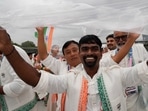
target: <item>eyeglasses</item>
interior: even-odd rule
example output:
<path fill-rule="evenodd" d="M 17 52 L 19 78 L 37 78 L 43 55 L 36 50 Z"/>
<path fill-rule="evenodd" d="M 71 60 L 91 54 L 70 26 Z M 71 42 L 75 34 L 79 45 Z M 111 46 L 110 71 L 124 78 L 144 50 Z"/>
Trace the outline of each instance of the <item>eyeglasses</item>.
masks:
<path fill-rule="evenodd" d="M 121 40 L 126 41 L 127 37 L 127 35 L 121 35 L 123 36 L 118 36 L 114 37 L 117 42 L 119 42 L 120 39 L 123 39 Z"/>

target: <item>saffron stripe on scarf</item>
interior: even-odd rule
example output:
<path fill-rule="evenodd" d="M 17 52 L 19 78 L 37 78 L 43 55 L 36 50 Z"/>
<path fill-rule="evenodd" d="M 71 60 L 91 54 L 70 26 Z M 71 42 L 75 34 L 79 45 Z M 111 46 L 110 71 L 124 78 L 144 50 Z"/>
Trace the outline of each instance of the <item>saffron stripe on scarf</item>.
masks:
<path fill-rule="evenodd" d="M 61 111 L 65 111 L 65 103 L 66 97 L 66 93 L 64 93 L 62 94 L 61 103 Z"/>
<path fill-rule="evenodd" d="M 87 106 L 86 108 L 87 105 L 88 99 L 87 95 L 88 97 L 87 92 L 88 94 L 88 82 L 86 78 L 84 76 L 82 79 L 82 85 L 81 89 L 80 98 L 79 102 L 78 111 L 86 111 Z"/>

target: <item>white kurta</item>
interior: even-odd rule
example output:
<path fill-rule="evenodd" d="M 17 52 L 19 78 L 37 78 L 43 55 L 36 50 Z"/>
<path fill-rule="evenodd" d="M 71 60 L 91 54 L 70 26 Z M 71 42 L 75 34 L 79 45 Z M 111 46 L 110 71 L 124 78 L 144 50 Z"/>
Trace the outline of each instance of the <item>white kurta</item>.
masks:
<path fill-rule="evenodd" d="M 23 107 L 24 105 L 30 102 L 32 103 L 30 104 L 34 104 L 32 102 L 34 101 L 35 103 L 35 95 L 34 91 L 31 86 L 28 85 L 19 78 L 9 63 L 5 57 L 4 57 L 1 64 L 0 71 L 0 80 L 1 84 L 3 87 L 3 89 L 5 93 L 5 95 L 1 95 L 1 97 L 0 97 L 2 101 L 0 101 L 3 103 L 3 107 L 5 107 L 5 111 L 12 111 L 19 108 Z M 15 47 L 16 49 L 23 58 L 30 64 L 32 64 L 28 56 L 25 51 L 20 48 L 16 46 Z M 36 111 L 38 110 L 33 110 L 37 108 L 33 107 L 35 108 L 31 110 L 32 111 Z M 2 100 L 3 96 L 5 98 Z M 25 111 L 25 107 L 24 110 Z M 7 106 L 4 106 L 5 105 Z"/>
<path fill-rule="evenodd" d="M 81 87 L 82 79 L 83 75 L 88 81 L 88 84 L 94 84 L 92 86 L 93 91 L 90 91 L 90 92 L 94 92 L 90 94 L 88 90 L 88 93 L 90 97 L 88 97 L 88 101 L 86 107 L 87 107 L 86 111 L 100 111 L 99 98 L 99 96 L 101 92 L 98 91 L 98 84 L 96 79 L 100 78 L 102 74 L 102 76 L 104 81 L 104 85 L 107 92 L 109 103 L 110 101 L 110 106 L 113 111 L 125 111 L 127 110 L 126 105 L 125 95 L 124 91 L 125 87 L 147 83 L 148 83 L 148 68 L 145 62 L 142 63 L 137 65 L 132 68 L 121 68 L 118 66 L 114 66 L 106 68 L 100 68 L 98 72 L 91 81 L 88 78 L 88 76 L 84 70 L 82 71 L 75 71 L 69 72 L 71 73 L 67 75 L 63 75 L 55 76 L 43 71 L 41 71 L 41 77 L 39 82 L 35 88 L 34 89 L 41 92 L 46 91 L 50 93 L 61 93 L 66 91 L 67 93 L 67 97 L 66 102 L 65 111 L 78 111 L 78 107 L 80 96 Z M 98 99 L 91 99 L 91 95 L 95 95 Z M 96 107 L 92 106 L 92 103 L 96 102 L 98 107 Z M 89 89 L 91 89 L 90 86 L 88 85 L 88 89 Z"/>
<path fill-rule="evenodd" d="M 55 74 L 61 75 L 62 74 L 67 74 L 67 73 L 70 69 L 70 67 L 67 63 L 66 61 L 62 61 L 53 57 L 54 56 L 48 55 L 48 57 L 42 61 L 41 61 L 43 65 L 44 65 L 48 68 Z M 61 98 L 62 94 L 58 94 L 58 98 L 56 111 L 61 111 Z M 53 106 L 51 101 L 52 95 L 49 94 L 49 98 L 47 106 L 49 106 L 48 109 L 49 111 L 53 109 L 51 108 L 54 107 L 56 103 L 55 103 Z M 77 71 L 78 70 L 82 70 L 82 65 L 80 64 L 76 66 Z"/>
<path fill-rule="evenodd" d="M 134 62 L 134 64 L 136 64 L 141 62 L 147 59 L 148 55 L 148 53 L 144 47 L 143 44 L 137 44 L 139 43 L 135 44 L 132 47 L 132 54 Z M 143 105 L 141 104 L 142 106 L 139 107 L 140 104 L 138 100 L 142 93 L 140 94 L 139 95 L 138 89 L 136 86 L 137 90 L 135 93 L 134 93 L 128 96 L 127 101 L 127 103 L 128 111 L 146 111 L 146 110 Z M 102 59 L 101 61 L 101 65 L 104 66 L 110 66 L 116 64 L 112 62 L 109 62 L 108 58 L 107 60 L 106 58 L 111 55 L 113 56 L 117 53 L 116 50 L 112 50 L 114 51 L 111 51 L 107 53 L 104 54 Z M 129 62 L 128 58 L 129 60 L 128 53 L 122 60 L 119 65 L 123 67 L 129 67 Z M 144 91 L 148 92 L 147 88 L 148 90 L 148 88 L 144 87 L 143 86 L 143 91 Z"/>

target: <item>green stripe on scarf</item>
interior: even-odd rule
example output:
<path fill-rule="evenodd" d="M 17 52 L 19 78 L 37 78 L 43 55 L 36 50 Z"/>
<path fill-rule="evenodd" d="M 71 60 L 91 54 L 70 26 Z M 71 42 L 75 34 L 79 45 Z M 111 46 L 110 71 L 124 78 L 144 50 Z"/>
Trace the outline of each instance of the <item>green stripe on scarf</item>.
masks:
<path fill-rule="evenodd" d="M 0 102 L 2 111 L 8 111 L 8 107 L 6 103 L 5 97 L 2 95 L 0 95 Z"/>
<path fill-rule="evenodd" d="M 17 109 L 13 110 L 14 111 L 29 111 L 30 110 L 36 105 L 37 101 L 37 97 L 35 95 L 35 98 L 31 101 L 22 106 Z M 6 103 L 5 98 L 3 95 L 0 95 L 0 102 L 2 110 L 3 111 L 11 111 L 7 109 L 9 108 L 8 107 Z"/>
<path fill-rule="evenodd" d="M 106 89 L 103 78 L 103 77 L 102 73 L 97 80 L 98 84 L 99 95 L 101 100 L 102 104 L 103 111 L 112 111 L 111 103 L 110 103 L 108 95 Z"/>
<path fill-rule="evenodd" d="M 12 111 L 29 111 L 36 105 L 38 101 L 37 100 L 37 95 L 36 95 L 33 100 L 32 100 L 24 105 Z"/>

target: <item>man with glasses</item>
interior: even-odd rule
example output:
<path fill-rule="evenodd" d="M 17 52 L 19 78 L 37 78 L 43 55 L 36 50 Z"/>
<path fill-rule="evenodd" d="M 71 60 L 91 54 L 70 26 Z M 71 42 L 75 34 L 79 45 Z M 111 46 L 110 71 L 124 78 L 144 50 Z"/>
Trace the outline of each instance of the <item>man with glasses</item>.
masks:
<path fill-rule="evenodd" d="M 145 105 L 143 103 L 142 105 L 143 99 L 143 97 L 141 95 L 143 90 L 144 90 L 146 89 L 142 86 L 132 86 L 127 88 L 126 87 L 125 92 L 127 96 L 127 107 L 128 111 L 146 111 L 146 109 Z M 148 54 L 144 46 L 142 45 L 144 44 L 133 44 L 133 45 L 129 52 L 119 64 L 120 66 L 125 67 L 131 67 L 138 63 L 142 62 L 142 61 L 146 60 L 146 59 L 148 56 Z M 120 49 L 126 42 L 128 38 L 128 35 L 130 35 L 126 32 L 115 31 L 114 34 L 114 38 L 117 44 L 117 49 L 111 52 L 113 56 L 114 55 L 117 54 Z M 142 92 L 141 90 L 142 88 Z M 143 104 L 144 106 L 142 106 Z"/>
<path fill-rule="evenodd" d="M 128 36 L 127 33 L 125 33 L 123 32 L 121 33 L 121 32 L 114 32 L 114 38 L 117 44 L 118 48 L 125 44 L 125 42 L 127 41 L 127 38 Z M 120 35 L 120 34 L 123 34 L 123 35 Z M 119 35 L 118 35 L 119 34 Z"/>

